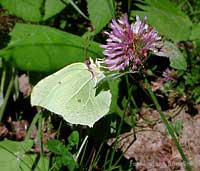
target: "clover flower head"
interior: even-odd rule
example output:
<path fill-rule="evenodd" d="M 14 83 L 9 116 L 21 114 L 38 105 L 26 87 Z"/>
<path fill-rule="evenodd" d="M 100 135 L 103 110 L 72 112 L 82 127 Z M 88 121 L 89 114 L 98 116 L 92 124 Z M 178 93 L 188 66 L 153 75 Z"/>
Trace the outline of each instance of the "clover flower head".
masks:
<path fill-rule="evenodd" d="M 104 32 L 110 37 L 107 39 L 107 43 L 108 44 L 100 46 L 106 50 L 102 53 L 106 56 L 105 60 L 105 63 L 111 71 L 112 70 L 123 70 L 129 65 L 130 59 L 133 53 L 133 49 L 131 47 L 133 43 L 133 35 L 131 29 L 131 27 L 128 22 L 128 17 L 126 13 L 123 17 L 118 20 L 118 23 L 113 19 L 111 24 L 110 25 L 112 30 L 109 34 L 109 32 Z"/>
<path fill-rule="evenodd" d="M 173 70 L 175 69 L 170 69 L 168 68 L 163 72 L 162 76 L 164 77 L 164 81 L 166 82 L 170 81 L 178 79 L 177 78 L 177 71 Z"/>
<path fill-rule="evenodd" d="M 108 35 L 107 44 L 105 45 L 101 45 L 101 47 L 105 49 L 103 53 L 105 56 L 105 63 L 107 66 L 109 70 L 123 70 L 129 67 L 133 70 L 137 70 L 138 68 L 144 61 L 147 57 L 147 52 L 150 51 L 156 52 L 159 50 L 157 49 L 161 47 L 161 37 L 158 36 L 157 32 L 154 28 L 150 27 L 146 24 L 146 21 L 147 17 L 146 17 L 141 21 L 139 17 L 140 16 L 136 16 L 136 22 L 130 25 L 128 22 L 128 17 L 126 13 L 124 16 L 117 21 L 113 19 L 110 25 L 111 29 L 112 29 L 111 32 L 106 32 L 104 33 Z"/>

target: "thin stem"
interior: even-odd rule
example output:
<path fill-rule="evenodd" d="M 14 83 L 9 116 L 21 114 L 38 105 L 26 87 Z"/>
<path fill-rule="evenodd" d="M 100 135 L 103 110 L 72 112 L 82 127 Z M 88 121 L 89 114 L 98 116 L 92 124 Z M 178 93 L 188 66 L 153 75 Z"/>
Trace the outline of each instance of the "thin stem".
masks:
<path fill-rule="evenodd" d="M 112 163 L 114 158 L 115 152 L 118 142 L 119 137 L 123 123 L 125 114 L 125 111 L 123 115 L 121 118 L 119 126 L 117 133 L 115 142 L 114 143 L 113 150 L 112 151 L 110 160 L 109 165 L 109 171 L 111 170 Z"/>
<path fill-rule="evenodd" d="M 130 88 L 128 79 L 128 75 L 126 75 L 126 79 L 128 94 L 128 98 L 125 110 L 122 116 L 121 117 L 120 123 L 119 126 L 117 133 L 115 143 L 114 141 L 114 146 L 112 151 L 110 160 L 109 165 L 109 171 L 113 169 L 111 168 L 115 153 L 116 148 L 118 143 L 119 135 L 120 135 L 124 120 L 126 111 L 127 111 L 131 96 L 132 88 L 132 87 Z"/>
<path fill-rule="evenodd" d="M 45 171 L 46 170 L 45 166 L 45 162 L 43 152 L 43 134 L 42 130 L 43 132 L 42 127 L 43 119 L 42 115 L 39 116 L 38 127 L 39 140 L 40 152 L 40 156 L 42 160 L 42 166 L 43 164 L 42 169 L 43 170 Z"/>
<path fill-rule="evenodd" d="M 81 158 L 79 164 L 81 166 L 83 162 L 84 157 L 86 152 L 87 144 L 87 142 L 86 142 L 83 150 Z M 78 160 L 78 159 L 77 158 L 77 160 Z"/>
<path fill-rule="evenodd" d="M 189 162 L 181 146 L 176 137 L 174 128 L 170 125 L 166 117 L 162 111 L 161 107 L 158 101 L 151 88 L 151 86 L 146 77 L 145 78 L 145 83 L 147 87 L 147 90 L 153 102 L 156 107 L 156 108 L 159 113 L 162 120 L 166 127 L 174 142 L 184 162 L 186 166 L 187 171 L 191 171 L 191 166 L 190 168 Z"/>
<path fill-rule="evenodd" d="M 60 134 L 61 127 L 62 125 L 63 121 L 62 118 L 59 124 L 58 130 L 57 133 L 58 131 L 57 136 L 57 140 L 59 138 Z"/>
<path fill-rule="evenodd" d="M 200 14 L 200 11 L 198 10 L 199 11 L 195 11 L 189 14 L 191 17 L 191 15 L 195 15 Z"/>
<path fill-rule="evenodd" d="M 108 162 L 108 158 L 110 151 L 110 149 L 108 149 L 106 153 L 105 159 L 104 162 L 102 169 L 103 170 L 107 170 L 105 169 Z"/>
<path fill-rule="evenodd" d="M 115 142 L 114 143 L 113 150 L 112 151 L 110 160 L 109 165 L 109 171 L 111 170 L 112 163 L 115 155 L 115 151 L 117 146 L 119 137 L 121 130 L 124 120 L 125 112 L 124 112 L 123 116 L 121 118 L 119 126 L 117 133 Z"/>
<path fill-rule="evenodd" d="M 84 139 L 81 145 L 81 147 L 80 147 L 78 152 L 75 158 L 75 161 L 77 161 L 80 154 L 88 138 L 88 134 Z"/>
<path fill-rule="evenodd" d="M 95 147 L 92 148 L 94 149 L 93 152 L 89 166 L 89 167 L 88 171 L 92 171 L 93 165 L 94 160 L 96 155 L 96 151 Z"/>
<path fill-rule="evenodd" d="M 24 139 L 25 143 L 30 139 L 31 134 L 33 130 L 33 128 L 36 124 L 41 114 L 41 113 L 38 112 L 34 117 L 32 121 L 26 134 L 25 141 Z"/>
<path fill-rule="evenodd" d="M 0 123 L 2 120 L 3 116 L 6 106 L 8 102 L 8 100 L 12 90 L 14 82 L 14 77 L 12 74 L 11 79 L 8 86 L 4 100 L 4 101 L 0 109 Z"/>
<path fill-rule="evenodd" d="M 116 7 L 115 0 L 111 0 L 113 1 L 108 1 L 110 10 L 112 14 L 112 17 L 116 19 L 116 13 L 115 15 L 116 9 L 115 11 Z M 111 3 L 110 4 L 110 2 L 111 2 Z"/>
<path fill-rule="evenodd" d="M 4 88 L 6 75 L 6 69 L 3 69 L 3 71 L 1 79 L 1 85 L 0 90 L 3 94 L 4 91 Z"/>
<path fill-rule="evenodd" d="M 93 168 L 95 164 L 96 165 L 98 162 L 101 156 L 99 155 L 101 151 L 104 144 L 104 142 L 102 142 L 98 150 L 95 158 L 93 164 Z"/>
<path fill-rule="evenodd" d="M 135 137 L 135 133 L 134 132 L 129 135 L 124 138 L 126 138 L 133 135 L 134 137 L 134 138 L 131 142 L 126 148 L 117 160 L 113 166 L 115 167 L 120 161 L 122 158 L 123 156 L 124 158 L 124 154 L 128 151 L 129 148 L 133 143 L 136 139 Z"/>
<path fill-rule="evenodd" d="M 86 19 L 89 20 L 89 19 L 80 9 L 73 1 L 74 0 L 68 0 L 68 1 L 75 9 L 78 13 Z M 60 1 L 66 5 L 67 5 L 69 4 L 65 1 L 67 0 L 62 0 Z"/>
<path fill-rule="evenodd" d="M 194 11 L 192 6 L 188 0 L 186 1 L 190 10 L 190 13 L 193 13 Z"/>
<path fill-rule="evenodd" d="M 31 134 L 33 130 L 34 125 L 36 124 L 41 114 L 39 113 L 37 113 L 33 119 L 26 134 L 24 142 L 21 147 L 20 156 L 22 157 L 24 154 L 25 145 L 27 144 L 30 138 Z M 30 156 L 30 159 L 33 163 L 33 160 Z M 38 164 L 37 167 L 40 171 L 41 170 L 39 166 L 38 168 Z"/>
<path fill-rule="evenodd" d="M 128 16 L 130 14 L 132 3 L 133 3 L 132 0 L 128 0 Z"/>

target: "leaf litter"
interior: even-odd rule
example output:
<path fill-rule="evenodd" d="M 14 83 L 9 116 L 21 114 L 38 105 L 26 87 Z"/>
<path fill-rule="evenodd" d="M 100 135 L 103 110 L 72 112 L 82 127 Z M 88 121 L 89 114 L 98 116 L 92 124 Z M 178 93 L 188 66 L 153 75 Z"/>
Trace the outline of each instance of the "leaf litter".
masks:
<path fill-rule="evenodd" d="M 183 161 L 177 149 L 175 144 L 168 133 L 166 128 L 160 119 L 159 113 L 155 109 L 143 107 L 140 112 L 138 116 L 138 123 L 135 129 L 125 133 L 121 134 L 119 139 L 117 148 L 124 153 L 124 157 L 130 160 L 133 159 L 136 161 L 135 166 L 138 171 L 169 171 L 173 170 L 180 171 L 185 171 L 185 166 Z M 164 112 L 174 127 L 179 141 L 182 146 L 185 153 L 190 163 L 192 170 L 196 171 L 200 171 L 200 109 L 198 114 L 192 117 L 187 111 L 186 107 L 181 107 L 176 110 L 179 112 L 175 112 L 175 109 L 171 109 Z M 109 139 L 108 144 L 111 145 L 114 143 L 115 139 Z M 181 123 L 179 128 L 176 127 L 177 123 Z"/>

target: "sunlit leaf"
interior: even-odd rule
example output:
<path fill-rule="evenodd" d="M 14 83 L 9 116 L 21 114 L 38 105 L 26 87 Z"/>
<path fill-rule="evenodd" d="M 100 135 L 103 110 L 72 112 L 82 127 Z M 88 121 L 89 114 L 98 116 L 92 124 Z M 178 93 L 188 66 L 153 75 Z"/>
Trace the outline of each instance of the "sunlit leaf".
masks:
<path fill-rule="evenodd" d="M 87 5 L 89 16 L 90 19 L 92 23 L 95 27 L 95 33 L 98 33 L 113 17 L 114 19 L 114 9 L 112 0 L 87 0 Z"/>
<path fill-rule="evenodd" d="M 29 140 L 31 141 L 21 142 L 19 142 L 7 140 L 5 140 L 0 142 L 0 170 L 5 171 L 12 171 L 10 170 L 19 171 L 31 171 L 29 170 L 37 171 L 44 170 L 44 171 L 48 171 L 49 159 L 45 158 L 44 156 L 43 160 L 42 161 L 40 157 L 37 163 L 36 161 L 35 163 L 37 156 L 36 154 L 28 155 L 30 154 L 25 154 L 25 152 L 28 152 L 31 148 L 33 144 L 33 141 Z M 32 166 L 35 164 L 35 167 Z"/>
<path fill-rule="evenodd" d="M 10 56 L 10 60 L 19 68 L 23 70 L 33 71 L 48 72 L 56 71 L 57 70 L 68 64 L 79 61 L 84 61 L 84 57 L 85 41 L 84 39 L 78 36 L 68 33 L 66 33 L 50 27 L 44 26 L 25 24 L 17 24 L 13 30 L 10 35 L 11 36 L 11 40 L 7 47 L 0 51 L 0 55 L 5 57 Z M 102 53 L 102 49 L 100 48 L 98 43 L 92 41 L 88 41 L 89 46 L 88 51 L 88 55 L 94 57 L 100 57 Z M 4 52 L 8 52 L 5 54 Z"/>
<path fill-rule="evenodd" d="M 61 11 L 65 8 L 66 4 L 64 3 L 60 0 L 46 0 L 45 3 L 45 12 L 43 20 L 45 20 L 55 15 Z"/>
<path fill-rule="evenodd" d="M 22 18 L 25 20 L 32 21 L 40 21 L 42 17 L 41 14 L 41 8 L 43 1 L 44 0 L 0 0 L 0 3 L 3 7 L 4 8 L 8 10 L 9 12 L 10 13 Z"/>
<path fill-rule="evenodd" d="M 136 10 L 131 12 L 131 16 L 135 18 L 135 15 L 138 15 L 142 17 L 147 16 L 147 22 L 157 29 L 159 33 L 174 41 L 179 41 L 188 40 L 190 35 L 190 28 L 192 25 L 192 23 L 187 15 L 182 12 L 176 5 L 168 0 L 145 0 L 143 4 L 137 4 L 138 7 L 144 11 L 142 11 Z"/>
<path fill-rule="evenodd" d="M 193 40 L 198 40 L 196 39 L 200 40 L 200 23 L 196 25 L 193 25 L 191 34 L 190 39 Z"/>
<path fill-rule="evenodd" d="M 159 56 L 168 57 L 169 57 L 170 65 L 172 67 L 176 69 L 185 70 L 187 67 L 187 63 L 185 58 L 176 45 L 168 41 L 165 41 L 163 46 L 161 50 L 158 52 L 153 53 Z"/>
<path fill-rule="evenodd" d="M 0 4 L 4 7 L 3 8 L 7 9 L 9 13 L 21 18 L 27 21 L 31 21 L 36 22 L 43 20 L 45 20 L 57 14 L 63 10 L 65 8 L 66 4 L 67 3 L 64 3 L 59 0 L 46 0 L 44 3 L 44 0 L 0 0 Z M 44 17 L 43 14 L 43 9 L 44 11 Z"/>

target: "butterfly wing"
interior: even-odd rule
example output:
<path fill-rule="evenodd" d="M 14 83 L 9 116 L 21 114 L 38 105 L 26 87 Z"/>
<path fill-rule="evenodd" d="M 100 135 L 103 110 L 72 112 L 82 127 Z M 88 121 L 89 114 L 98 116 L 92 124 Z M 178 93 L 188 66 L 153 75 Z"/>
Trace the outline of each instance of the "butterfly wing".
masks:
<path fill-rule="evenodd" d="M 94 80 L 92 74 L 84 63 L 76 63 L 69 65 L 57 72 L 45 78 L 38 83 L 34 88 L 32 92 L 31 99 L 31 104 L 34 106 L 40 106 L 45 108 L 53 112 L 62 116 L 67 121 L 73 124 L 79 124 L 91 126 L 98 120 L 108 112 L 111 101 L 111 95 L 109 91 L 99 93 L 98 96 L 95 96 L 96 89 L 94 88 L 97 80 Z"/>

